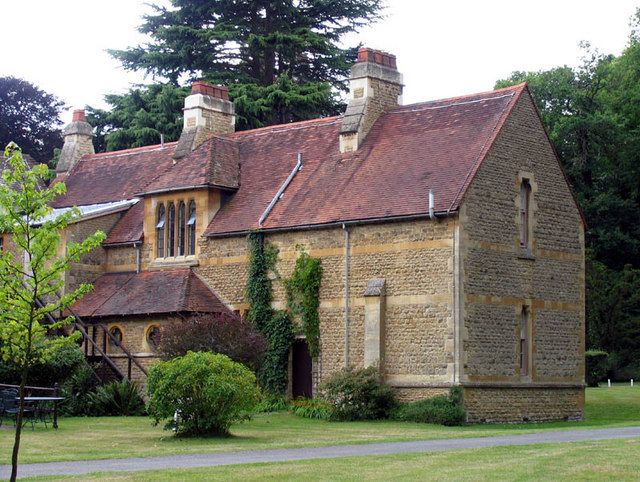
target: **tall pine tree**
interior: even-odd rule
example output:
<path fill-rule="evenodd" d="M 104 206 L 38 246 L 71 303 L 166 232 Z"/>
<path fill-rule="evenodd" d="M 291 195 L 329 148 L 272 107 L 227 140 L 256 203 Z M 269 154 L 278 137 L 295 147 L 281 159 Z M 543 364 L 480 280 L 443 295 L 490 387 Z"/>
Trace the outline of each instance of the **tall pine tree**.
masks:
<path fill-rule="evenodd" d="M 345 35 L 380 19 L 383 0 L 257 0 L 240 2 L 233 0 L 171 0 L 171 8 L 153 5 L 154 13 L 145 16 L 139 31 L 150 36 L 150 42 L 131 49 L 109 51 L 129 70 L 144 71 L 156 80 L 165 81 L 175 86 L 200 79 L 228 86 L 231 100 L 235 101 L 239 128 L 250 128 L 335 114 L 341 111 L 339 93 L 346 90 L 348 70 L 355 60 L 357 46 L 341 49 L 340 44 Z"/>

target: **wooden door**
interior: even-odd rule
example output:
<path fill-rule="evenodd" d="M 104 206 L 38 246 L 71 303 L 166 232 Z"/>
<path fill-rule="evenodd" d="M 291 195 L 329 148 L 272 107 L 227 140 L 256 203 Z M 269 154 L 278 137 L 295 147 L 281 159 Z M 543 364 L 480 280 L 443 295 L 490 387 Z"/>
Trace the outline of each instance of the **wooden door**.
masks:
<path fill-rule="evenodd" d="M 312 390 L 312 360 L 305 340 L 300 339 L 293 342 L 292 349 L 292 396 L 295 398 L 301 396 L 309 398 L 313 397 Z"/>

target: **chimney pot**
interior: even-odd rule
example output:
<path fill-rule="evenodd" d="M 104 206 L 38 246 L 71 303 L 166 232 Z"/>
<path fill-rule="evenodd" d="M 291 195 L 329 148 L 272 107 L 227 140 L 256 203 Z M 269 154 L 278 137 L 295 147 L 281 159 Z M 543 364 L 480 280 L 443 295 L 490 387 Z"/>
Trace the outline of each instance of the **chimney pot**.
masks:
<path fill-rule="evenodd" d="M 361 48 L 358 50 L 357 63 L 369 62 L 374 63 L 388 67 L 397 70 L 396 57 L 395 55 L 384 52 L 370 48 Z"/>
<path fill-rule="evenodd" d="M 218 86 L 202 81 L 195 81 L 192 85 L 192 94 L 200 94 L 208 96 L 225 100 L 229 100 L 228 88 L 224 86 Z"/>
<path fill-rule="evenodd" d="M 86 122 L 85 114 L 85 110 L 83 109 L 77 109 L 79 110 L 74 110 L 72 120 L 72 122 Z"/>

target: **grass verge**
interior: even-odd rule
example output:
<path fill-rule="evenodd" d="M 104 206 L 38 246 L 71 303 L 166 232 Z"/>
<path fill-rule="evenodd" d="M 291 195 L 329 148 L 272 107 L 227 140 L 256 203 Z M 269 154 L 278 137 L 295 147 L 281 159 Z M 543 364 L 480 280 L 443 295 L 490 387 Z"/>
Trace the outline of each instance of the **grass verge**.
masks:
<path fill-rule="evenodd" d="M 586 422 L 564 422 L 498 425 L 494 424 L 453 427 L 390 421 L 356 422 L 331 422 L 300 418 L 283 412 L 256 416 L 250 421 L 233 427 L 229 438 L 177 438 L 170 432 L 152 426 L 149 417 L 64 418 L 60 420 L 59 430 L 38 426 L 35 431 L 25 430 L 22 437 L 20 463 L 129 457 L 229 451 L 322 446 L 343 444 L 506 435 L 520 433 L 578 428 L 597 428 L 640 425 L 640 387 L 617 386 L 610 388 L 593 388 L 586 391 Z M 8 463 L 13 442 L 13 430 L 0 430 L 0 452 Z"/>
<path fill-rule="evenodd" d="M 640 469 L 640 461 L 637 456 L 640 446 L 640 439 L 619 440 L 488 448 L 440 452 L 316 460 L 293 462 L 252 464 L 192 469 L 147 471 L 128 473 L 103 473 L 84 476 L 57 478 L 34 478 L 28 480 L 146 481 L 185 480 L 194 481 L 217 480 L 222 481 L 253 480 L 305 480 L 309 481 L 330 480 L 340 481 L 363 480 L 379 481 L 396 480 L 454 480 L 493 481 L 498 478 L 504 480 L 592 480 L 597 481 L 618 480 L 636 480 Z"/>

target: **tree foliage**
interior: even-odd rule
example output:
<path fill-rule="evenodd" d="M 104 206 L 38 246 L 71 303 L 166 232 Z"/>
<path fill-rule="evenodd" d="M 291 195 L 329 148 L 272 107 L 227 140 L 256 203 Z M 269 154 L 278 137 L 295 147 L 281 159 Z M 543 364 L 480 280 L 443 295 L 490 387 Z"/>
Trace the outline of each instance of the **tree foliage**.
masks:
<path fill-rule="evenodd" d="M 165 81 L 174 86 L 200 79 L 229 87 L 230 99 L 235 102 L 239 130 L 336 114 L 342 110 L 338 93 L 346 90 L 347 74 L 356 57 L 357 46 L 342 48 L 344 36 L 380 19 L 383 0 L 292 0 L 238 2 L 233 0 L 171 0 L 171 7 L 152 6 L 154 12 L 144 16 L 140 31 L 150 37 L 149 42 L 131 49 L 110 51 L 128 70 L 143 71 L 160 81 Z"/>
<path fill-rule="evenodd" d="M 87 121 L 95 128 L 94 146 L 97 152 L 111 151 L 156 144 L 160 143 L 162 134 L 165 142 L 177 141 L 182 131 L 182 108 L 184 104 L 184 99 L 189 93 L 189 89 L 177 87 L 170 84 L 155 84 L 146 86 L 137 86 L 124 95 L 111 94 L 104 97 L 106 102 L 112 107 L 109 111 L 88 107 Z"/>
<path fill-rule="evenodd" d="M 149 396 L 147 411 L 154 419 L 156 424 L 166 420 L 164 429 L 175 429 L 179 435 L 228 435 L 231 424 L 244 419 L 252 413 L 256 406 L 260 395 L 255 385 L 255 375 L 246 367 L 233 361 L 224 355 L 202 352 L 196 353 L 190 352 L 183 356 L 170 361 L 157 363 L 151 367 L 147 381 L 147 392 Z"/>
<path fill-rule="evenodd" d="M 60 128 L 61 122 L 60 116 L 64 108 L 64 103 L 51 94 L 47 93 L 28 82 L 24 80 L 9 76 L 0 78 L 0 145 L 4 146 L 12 142 L 18 143 L 25 152 L 38 162 L 47 163 L 53 159 L 54 149 L 62 147 L 62 140 Z"/>
<path fill-rule="evenodd" d="M 640 356 L 640 225 L 640 98 L 640 8 L 633 18 L 628 46 L 620 56 L 602 55 L 585 44 L 583 63 L 579 68 L 561 67 L 541 72 L 515 72 L 510 78 L 496 83 L 499 87 L 527 81 L 553 144 L 558 153 L 588 224 L 586 274 L 587 344 L 589 348 L 607 350 L 615 361 L 614 371 L 631 363 Z"/>
<path fill-rule="evenodd" d="M 228 356 L 234 361 L 242 364 L 257 372 L 261 366 L 267 347 L 267 343 L 263 335 L 254 330 L 249 322 L 234 313 L 222 312 L 224 313 L 196 314 L 184 320 L 177 320 L 161 328 L 159 345 L 158 349 L 163 359 L 167 360 L 180 356 L 184 356 L 189 351 L 197 352 L 204 351 L 223 354 Z"/>
<path fill-rule="evenodd" d="M 20 408 L 18 416 L 12 462 L 13 466 L 12 477 L 15 480 L 24 406 L 24 389 L 32 367 L 51 358 L 54 349 L 65 341 L 59 337 L 54 336 L 55 330 L 70 322 L 72 317 L 46 324 L 47 315 L 53 317 L 70 305 L 92 288 L 84 283 L 74 291 L 68 291 L 60 297 L 55 295 L 62 290 L 64 283 L 62 275 L 72 261 L 78 261 L 80 256 L 99 244 L 104 238 L 104 234 L 100 232 L 90 236 L 80 243 L 68 242 L 63 256 L 56 252 L 60 241 L 60 233 L 79 213 L 74 209 L 54 214 L 49 205 L 57 195 L 66 193 L 63 182 L 46 189 L 42 188 L 42 178 L 48 173 L 48 168 L 42 164 L 29 169 L 23 159 L 19 148 L 11 142 L 5 151 L 12 169 L 4 170 L 0 187 L 0 230 L 11 243 L 13 249 L 5 249 L 0 258 L 0 348 L 3 360 L 17 366 L 20 372 Z"/>

